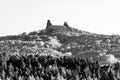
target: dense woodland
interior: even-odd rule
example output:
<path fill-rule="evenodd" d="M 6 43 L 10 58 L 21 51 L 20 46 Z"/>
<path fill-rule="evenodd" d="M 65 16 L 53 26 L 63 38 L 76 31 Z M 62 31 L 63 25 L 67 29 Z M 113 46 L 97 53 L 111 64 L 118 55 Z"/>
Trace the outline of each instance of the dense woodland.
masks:
<path fill-rule="evenodd" d="M 94 62 L 88 59 L 83 59 L 75 57 L 70 57 L 66 56 L 62 57 L 58 57 L 58 58 L 50 56 L 40 56 L 39 54 L 33 55 L 34 54 L 24 55 L 17 55 L 19 54 L 12 55 L 8 55 L 8 53 L 3 53 L 1 54 L 0 55 L 0 79 L 3 80 L 119 80 L 120 78 L 120 72 L 119 74 L 120 67 L 120 63 L 116 63 L 112 65 L 107 65 L 101 66 L 98 61 Z"/>

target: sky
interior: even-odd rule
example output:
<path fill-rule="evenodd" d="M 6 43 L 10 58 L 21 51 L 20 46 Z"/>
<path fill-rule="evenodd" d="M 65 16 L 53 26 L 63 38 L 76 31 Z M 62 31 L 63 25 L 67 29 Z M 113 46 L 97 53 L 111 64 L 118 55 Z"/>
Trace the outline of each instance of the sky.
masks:
<path fill-rule="evenodd" d="M 114 34 L 120 34 L 120 29 L 119 31 L 120 25 L 120 0 L 0 0 L 0 36 L 11 35 L 15 35 L 20 34 L 24 32 L 27 32 L 34 31 L 43 29 L 47 26 L 46 25 L 48 19 L 51 20 L 52 24 L 57 25 L 63 25 L 64 22 L 68 22 L 68 23 L 71 27 L 76 28 L 80 30 L 88 31 L 93 33 L 104 34 L 109 34 L 107 35 Z"/>

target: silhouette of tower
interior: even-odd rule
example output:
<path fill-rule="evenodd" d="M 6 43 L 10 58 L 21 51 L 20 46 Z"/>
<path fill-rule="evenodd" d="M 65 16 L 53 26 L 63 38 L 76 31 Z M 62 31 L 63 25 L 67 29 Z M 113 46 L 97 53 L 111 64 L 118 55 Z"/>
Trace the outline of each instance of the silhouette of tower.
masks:
<path fill-rule="evenodd" d="M 72 30 L 66 21 L 65 23 L 64 21 L 64 25 L 62 25 L 66 27 L 66 30 L 71 31 L 72 31 Z"/>
<path fill-rule="evenodd" d="M 66 23 L 68 22 L 64 22 L 64 26 L 70 26 Z"/>
<path fill-rule="evenodd" d="M 47 20 L 47 27 L 52 25 L 51 21 L 49 20 Z"/>

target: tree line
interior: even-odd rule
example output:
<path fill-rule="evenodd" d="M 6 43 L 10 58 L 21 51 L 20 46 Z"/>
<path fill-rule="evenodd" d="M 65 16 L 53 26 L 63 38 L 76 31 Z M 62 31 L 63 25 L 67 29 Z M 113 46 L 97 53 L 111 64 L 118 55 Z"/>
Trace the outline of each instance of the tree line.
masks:
<path fill-rule="evenodd" d="M 17 55 L 7 55 L 6 53 L 2 53 L 1 55 L 0 53 L 0 80 L 118 80 L 120 79 L 119 72 L 120 68 L 120 64 L 118 63 L 113 64 L 115 65 L 107 65 L 101 66 L 99 63 L 99 61 L 94 62 L 88 59 L 83 59 L 75 57 L 67 57 L 69 56 L 60 57 L 42 56 L 41 56 L 38 54 L 32 55 L 34 54 L 21 55 L 15 54 Z"/>

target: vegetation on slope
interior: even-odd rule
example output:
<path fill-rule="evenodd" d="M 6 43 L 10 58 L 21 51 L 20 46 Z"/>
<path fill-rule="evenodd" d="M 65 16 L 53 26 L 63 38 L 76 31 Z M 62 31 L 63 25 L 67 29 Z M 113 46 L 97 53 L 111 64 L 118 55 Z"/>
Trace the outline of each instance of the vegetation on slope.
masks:
<path fill-rule="evenodd" d="M 80 57 L 87 58 L 85 57 L 90 58 L 94 60 L 103 60 L 100 58 L 104 58 L 107 55 L 111 54 L 118 58 L 119 56 L 120 58 L 119 52 L 120 54 L 120 36 L 118 35 L 104 35 L 92 33 L 85 31 L 75 29 L 69 26 L 67 22 L 63 22 L 65 23 L 62 25 L 54 25 L 48 20 L 46 28 L 42 30 L 36 31 L 31 32 L 27 34 L 28 33 L 23 33 L 19 35 L 15 35 L 9 36 L 0 37 L 1 44 L 0 48 L 1 52 L 8 51 L 6 52 L 12 51 L 12 49 L 16 51 L 19 51 L 20 48 L 21 54 L 23 51 L 21 49 L 26 49 L 26 51 L 24 53 L 29 51 L 28 47 L 32 48 L 33 47 L 37 49 L 41 49 L 45 48 L 45 50 L 52 49 L 50 50 L 56 51 L 60 53 L 72 53 L 73 57 L 74 56 Z M 19 40 L 21 42 L 18 46 Z M 36 53 L 39 53 L 39 51 L 36 51 Z M 11 44 L 11 41 L 12 43 L 16 43 L 15 44 Z M 26 48 L 23 47 L 27 46 L 26 47 Z M 33 46 L 28 46 L 31 45 Z M 10 44 L 8 44 L 9 42 Z M 32 50 L 31 48 L 30 50 Z M 13 47 L 15 48 L 12 48 Z"/>

